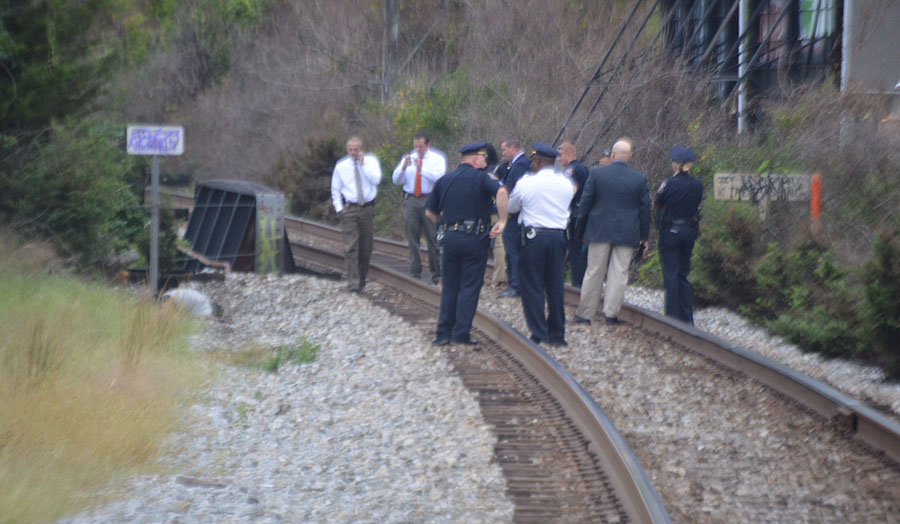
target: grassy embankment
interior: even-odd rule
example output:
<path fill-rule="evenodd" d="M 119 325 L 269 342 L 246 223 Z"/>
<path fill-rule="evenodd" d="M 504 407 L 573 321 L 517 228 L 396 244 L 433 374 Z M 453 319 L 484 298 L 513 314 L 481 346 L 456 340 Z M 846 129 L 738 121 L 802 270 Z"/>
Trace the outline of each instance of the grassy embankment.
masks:
<path fill-rule="evenodd" d="M 176 426 L 183 401 L 202 380 L 202 368 L 187 351 L 186 336 L 192 326 L 174 306 L 157 303 L 69 277 L 48 275 L 46 271 L 36 270 L 44 262 L 25 255 L 22 250 L 0 236 L 0 523 L 46 522 L 78 511 L 96 500 L 96 496 L 118 476 L 153 469 L 166 437 Z"/>

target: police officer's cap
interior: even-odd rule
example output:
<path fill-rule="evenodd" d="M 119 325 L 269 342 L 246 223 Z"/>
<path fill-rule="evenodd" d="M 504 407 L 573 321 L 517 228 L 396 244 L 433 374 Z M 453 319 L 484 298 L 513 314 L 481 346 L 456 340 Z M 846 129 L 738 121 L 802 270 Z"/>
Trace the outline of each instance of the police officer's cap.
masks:
<path fill-rule="evenodd" d="M 676 145 L 670 150 L 669 154 L 672 161 L 679 163 L 687 163 L 694 162 L 697 158 L 692 150 L 682 145 Z"/>
<path fill-rule="evenodd" d="M 557 150 L 543 143 L 539 142 L 532 142 L 532 151 L 531 156 L 541 156 L 546 157 L 552 160 L 556 158 L 559 154 Z"/>
<path fill-rule="evenodd" d="M 463 156 L 479 154 L 483 155 L 487 155 L 487 142 L 476 142 L 469 144 L 465 145 L 458 150 Z"/>

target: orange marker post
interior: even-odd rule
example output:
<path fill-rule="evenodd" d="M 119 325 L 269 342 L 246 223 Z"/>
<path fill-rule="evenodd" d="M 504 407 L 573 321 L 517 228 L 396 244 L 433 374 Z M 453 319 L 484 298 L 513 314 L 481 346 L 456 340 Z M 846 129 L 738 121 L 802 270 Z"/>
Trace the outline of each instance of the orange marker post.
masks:
<path fill-rule="evenodd" d="M 821 210 L 821 173 L 816 173 L 811 175 L 810 186 L 810 205 L 811 227 L 811 232 L 815 235 L 819 235 L 821 228 L 820 222 Z"/>

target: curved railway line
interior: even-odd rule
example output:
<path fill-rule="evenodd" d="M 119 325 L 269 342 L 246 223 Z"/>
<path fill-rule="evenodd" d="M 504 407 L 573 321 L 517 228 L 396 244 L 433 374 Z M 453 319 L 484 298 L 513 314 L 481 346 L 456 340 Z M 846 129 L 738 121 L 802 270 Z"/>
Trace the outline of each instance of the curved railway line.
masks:
<path fill-rule="evenodd" d="M 485 350 L 481 352 L 452 352 L 451 358 L 472 390 L 478 391 L 486 418 L 498 428 L 498 454 L 510 482 L 510 495 L 517 499 L 517 521 L 536 522 L 552 520 L 562 512 L 581 521 L 667 522 L 669 518 L 631 450 L 598 405 L 564 368 L 506 323 L 489 314 L 480 311 L 474 326 Z M 635 328 L 694 351 L 719 364 L 749 376 L 818 415 L 896 463 L 900 462 L 900 424 L 833 388 L 761 356 L 650 311 L 626 303 L 620 316 Z M 399 313 L 407 317 L 436 314 L 439 290 L 407 277 L 382 265 L 390 259 L 395 267 L 403 267 L 407 259 L 406 243 L 376 239 L 372 277 L 410 297 Z M 286 218 L 286 226 L 295 258 L 317 269 L 329 268 L 338 273 L 343 261 L 338 253 L 342 237 L 338 229 L 302 219 Z M 509 423 L 532 417 L 562 421 L 546 433 L 529 433 L 539 427 L 510 429 Z M 533 466 L 564 461 L 579 479 L 572 485 L 570 473 L 564 474 L 565 482 L 546 469 Z M 504 369 L 504 380 L 484 369 L 500 362 Z M 578 289 L 566 288 L 566 303 L 578 303 Z M 173 202 L 191 206 L 192 197 L 173 195 Z M 549 444 L 548 435 L 562 438 L 562 444 Z M 564 448 L 570 455 L 561 459 L 553 453 Z M 513 389 L 502 385 L 503 380 L 519 383 Z M 394 300 L 387 296 L 373 298 L 386 304 Z M 494 364 L 466 362 L 491 358 Z M 514 403 L 515 396 L 527 399 L 524 403 Z M 529 406 L 538 412 L 519 412 Z"/>

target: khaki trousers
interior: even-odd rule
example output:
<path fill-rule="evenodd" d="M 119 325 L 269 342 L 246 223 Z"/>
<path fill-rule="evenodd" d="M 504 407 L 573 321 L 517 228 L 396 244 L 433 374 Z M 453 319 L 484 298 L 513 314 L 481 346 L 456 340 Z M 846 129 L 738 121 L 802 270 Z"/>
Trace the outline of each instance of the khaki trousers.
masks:
<path fill-rule="evenodd" d="M 628 246 L 620 246 L 607 243 L 591 242 L 589 247 L 586 273 L 582 284 L 580 301 L 576 314 L 580 317 L 592 320 L 595 315 L 602 296 L 604 315 L 609 318 L 618 317 L 624 297 L 624 293 L 627 282 L 629 265 L 635 249 Z"/>
<path fill-rule="evenodd" d="M 493 239 L 494 241 L 494 245 L 492 253 L 493 259 L 493 270 L 491 280 L 491 285 L 498 286 L 507 282 L 506 259 L 506 255 L 502 235 L 500 235 Z M 497 221 L 499 215 L 492 215 L 493 222 Z"/>
<path fill-rule="evenodd" d="M 373 245 L 374 225 L 374 205 L 370 204 L 362 207 L 348 202 L 339 216 L 341 224 L 344 247 L 345 267 L 346 279 L 353 285 L 358 283 L 362 287 L 365 283 Z"/>

